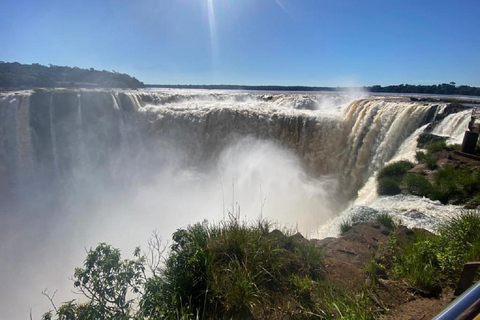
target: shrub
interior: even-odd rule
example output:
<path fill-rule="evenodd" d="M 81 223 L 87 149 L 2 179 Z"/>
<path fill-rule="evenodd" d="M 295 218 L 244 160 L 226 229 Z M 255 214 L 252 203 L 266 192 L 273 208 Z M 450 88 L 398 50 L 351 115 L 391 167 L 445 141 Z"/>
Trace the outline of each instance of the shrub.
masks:
<path fill-rule="evenodd" d="M 424 164 L 431 170 L 433 170 L 437 168 L 438 167 L 437 162 L 437 157 L 428 153 L 427 154 L 421 151 L 417 151 L 415 156 L 418 162 Z"/>
<path fill-rule="evenodd" d="M 401 160 L 403 161 L 400 161 L 394 162 L 386 166 L 381 170 L 379 172 L 377 176 L 378 181 L 379 180 L 385 178 L 393 178 L 397 177 L 402 176 L 415 166 L 414 165 L 413 163 L 409 161 Z"/>
<path fill-rule="evenodd" d="M 427 144 L 426 147 L 427 152 L 431 155 L 433 154 L 444 150 L 447 149 L 446 143 L 445 140 L 439 140 L 437 141 L 433 141 Z"/>
<path fill-rule="evenodd" d="M 390 230 L 394 230 L 398 224 L 394 219 L 393 216 L 387 213 L 380 213 L 375 219 L 376 222 L 383 224 L 386 228 Z"/>
<path fill-rule="evenodd" d="M 351 229 L 352 229 L 353 225 L 353 223 L 351 219 L 345 219 L 341 222 L 340 227 L 340 234 L 344 234 L 345 233 Z"/>
<path fill-rule="evenodd" d="M 398 181 L 394 178 L 383 178 L 377 181 L 377 193 L 380 195 L 393 195 L 400 194 L 401 192 L 400 186 Z"/>
<path fill-rule="evenodd" d="M 261 222 L 251 226 L 233 219 L 218 225 L 197 224 L 176 232 L 173 238 L 172 251 L 165 264 L 165 268 L 159 281 L 147 289 L 146 294 L 154 301 L 144 301 L 151 305 L 159 305 L 155 316 L 168 319 L 177 319 L 179 314 L 184 318 L 196 318 L 219 319 L 224 317 L 231 318 L 271 318 L 273 312 L 278 312 L 277 307 L 285 299 L 299 306 L 303 305 L 294 292 L 295 283 L 291 281 L 293 276 L 303 278 L 307 277 L 317 282 L 322 276 L 323 251 L 298 235 L 288 237 L 277 231 L 270 233 L 268 223 Z"/>
<path fill-rule="evenodd" d="M 425 291 L 432 294 L 437 293 L 440 286 L 455 285 L 462 270 L 464 263 L 480 259 L 480 217 L 478 213 L 471 211 L 466 211 L 448 220 L 439 230 L 439 235 L 416 231 L 414 241 L 409 243 L 401 244 L 397 243 L 394 238 L 391 247 L 393 254 L 394 264 L 392 270 L 393 276 L 407 278 L 415 288 Z"/>
<path fill-rule="evenodd" d="M 466 201 L 474 197 L 480 190 L 480 170 L 476 170 L 472 172 L 468 169 L 464 168 L 457 169 L 448 164 L 435 173 L 435 184 L 430 197 L 435 200 L 439 200 L 443 203 L 446 203 L 450 200 L 455 200 Z"/>
<path fill-rule="evenodd" d="M 449 144 L 448 146 L 447 144 L 447 149 L 454 150 L 455 150 L 459 151 L 461 148 L 461 144 Z"/>
<path fill-rule="evenodd" d="M 465 262 L 477 260 L 480 258 L 480 233 L 477 231 L 480 230 L 480 215 L 474 211 L 465 211 L 460 214 L 452 218 L 440 229 L 440 233 L 442 240 L 443 254 L 439 255 L 440 265 L 442 269 L 450 275 L 455 275 L 460 273 Z"/>
<path fill-rule="evenodd" d="M 424 177 L 419 175 L 413 174 L 407 174 L 404 179 L 404 181 L 406 188 L 407 192 L 408 192 L 413 195 L 422 196 L 428 197 L 431 193 L 433 188 L 431 183 Z"/>

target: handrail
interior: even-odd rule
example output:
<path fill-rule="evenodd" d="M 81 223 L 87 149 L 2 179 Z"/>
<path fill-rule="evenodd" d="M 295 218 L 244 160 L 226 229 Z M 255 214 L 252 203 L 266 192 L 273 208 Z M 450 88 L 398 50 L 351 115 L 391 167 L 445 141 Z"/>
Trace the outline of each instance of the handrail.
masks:
<path fill-rule="evenodd" d="M 459 281 L 456 288 L 454 295 L 459 297 L 452 302 L 439 314 L 431 320 L 471 320 L 473 315 L 477 315 L 480 310 L 480 280 L 473 287 L 472 285 L 476 274 L 480 266 L 480 262 L 471 262 L 465 264 Z"/>
<path fill-rule="evenodd" d="M 451 303 L 439 314 L 431 320 L 461 320 L 460 316 L 466 311 L 474 304 L 480 299 L 480 281 L 475 284 L 475 285 L 465 292 Z"/>

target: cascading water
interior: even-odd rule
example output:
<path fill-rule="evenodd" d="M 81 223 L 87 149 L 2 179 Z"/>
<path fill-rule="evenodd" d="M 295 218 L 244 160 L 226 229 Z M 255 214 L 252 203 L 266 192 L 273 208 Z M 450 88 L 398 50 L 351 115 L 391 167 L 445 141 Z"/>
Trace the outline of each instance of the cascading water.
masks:
<path fill-rule="evenodd" d="M 261 216 L 287 226 L 297 225 L 303 233 L 316 236 L 318 227 L 347 207 L 356 197 L 358 191 L 373 174 L 395 155 L 410 137 L 432 120 L 438 109 L 437 105 L 410 102 L 400 98 L 365 98 L 352 102 L 348 95 L 246 93 L 242 92 L 186 90 L 104 91 L 100 90 L 44 90 L 0 95 L 0 190 L 4 190 L 0 205 L 0 242 L 5 243 L 0 255 L 13 257 L 5 266 L 8 274 L 20 267 L 31 288 L 59 288 L 70 287 L 64 281 L 81 262 L 84 248 L 103 240 L 128 252 L 145 241 L 155 227 L 166 240 L 175 229 L 203 219 L 218 220 L 233 212 L 250 221 Z M 0 294 L 25 302 L 24 292 L 9 280 Z M 28 268 L 30 261 L 47 266 L 41 270 Z M 31 305 L 43 300 L 34 290 Z"/>

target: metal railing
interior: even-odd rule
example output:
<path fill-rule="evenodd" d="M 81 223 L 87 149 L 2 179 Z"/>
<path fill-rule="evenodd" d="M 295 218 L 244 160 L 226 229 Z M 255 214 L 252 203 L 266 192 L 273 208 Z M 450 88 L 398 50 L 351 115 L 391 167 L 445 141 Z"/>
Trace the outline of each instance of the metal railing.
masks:
<path fill-rule="evenodd" d="M 472 284 L 480 266 L 480 262 L 472 262 L 464 265 L 463 271 L 460 279 L 454 294 L 461 295 L 452 302 L 439 314 L 431 320 L 474 320 L 480 313 L 480 280 L 473 287 Z"/>

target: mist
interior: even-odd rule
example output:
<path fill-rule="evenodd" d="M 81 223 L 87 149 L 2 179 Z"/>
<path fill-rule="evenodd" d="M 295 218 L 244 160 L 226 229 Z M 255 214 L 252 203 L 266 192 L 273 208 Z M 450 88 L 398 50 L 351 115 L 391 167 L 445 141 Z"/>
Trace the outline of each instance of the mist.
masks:
<path fill-rule="evenodd" d="M 51 309 L 48 300 L 39 293 L 47 287 L 51 292 L 58 290 L 55 300 L 57 304 L 80 297 L 71 292 L 73 285 L 71 279 L 75 267 L 81 266 L 88 250 L 102 241 L 121 249 L 124 257 L 129 257 L 136 246 L 146 247 L 146 243 L 153 231 L 158 232 L 166 246 L 174 230 L 206 219 L 211 222 L 218 222 L 233 215 L 243 220 L 252 222 L 258 219 L 266 219 L 279 228 L 295 229 L 307 235 L 315 235 L 316 228 L 337 213 L 339 204 L 329 190 L 337 188 L 338 180 L 333 177 L 312 178 L 307 173 L 299 158 L 292 152 L 273 142 L 248 137 L 234 140 L 218 154 L 212 163 L 189 166 L 188 153 L 182 151 L 182 147 L 163 142 L 160 156 L 157 150 L 143 153 L 139 159 L 129 154 L 127 149 L 114 154 L 108 164 L 97 170 L 87 163 L 82 163 L 72 168 L 72 174 L 57 181 L 36 181 L 20 190 L 19 202 L 12 206 L 7 214 L 3 215 L 0 230 L 0 256 L 9 257 L 2 262 L 1 297 L 8 297 L 0 302 L 0 308 L 5 319 L 27 317 L 31 306 L 34 318 Z"/>

